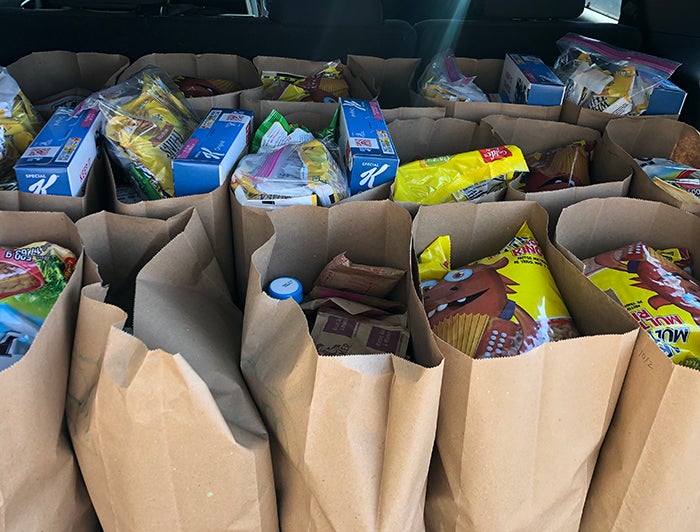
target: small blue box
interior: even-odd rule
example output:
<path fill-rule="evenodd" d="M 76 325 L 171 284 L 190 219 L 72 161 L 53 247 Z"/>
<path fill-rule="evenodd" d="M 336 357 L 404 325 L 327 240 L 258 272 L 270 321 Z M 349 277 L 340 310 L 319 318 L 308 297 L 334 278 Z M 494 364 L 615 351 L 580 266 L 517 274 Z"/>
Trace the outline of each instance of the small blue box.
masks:
<path fill-rule="evenodd" d="M 548 66 L 537 57 L 532 55 L 506 54 L 499 87 L 499 92 L 506 97 L 506 101 L 512 103 L 545 106 L 557 106 L 562 104 L 565 90 L 565 85 Z"/>
<path fill-rule="evenodd" d="M 77 196 L 81 193 L 85 180 L 97 155 L 97 145 L 96 138 L 103 120 L 100 112 L 95 109 L 87 109 L 73 116 L 73 109 L 59 108 L 52 116 L 17 162 L 14 167 L 20 191 L 38 194 Z"/>
<path fill-rule="evenodd" d="M 649 100 L 648 106 L 644 114 L 649 115 L 679 115 L 681 111 L 687 95 L 685 91 L 668 80 L 666 80 L 654 88 Z"/>
<path fill-rule="evenodd" d="M 399 159 L 389 133 L 378 102 L 345 98 L 340 98 L 339 104 L 340 108 L 339 145 L 343 151 L 348 172 L 349 185 L 351 194 L 355 194 L 391 181 L 395 178 L 399 163 Z"/>
<path fill-rule="evenodd" d="M 175 196 L 184 196 L 211 192 L 224 183 L 236 163 L 247 149 L 251 138 L 251 131 L 254 113 L 247 110 L 212 108 L 185 143 L 173 162 L 173 175 Z"/>

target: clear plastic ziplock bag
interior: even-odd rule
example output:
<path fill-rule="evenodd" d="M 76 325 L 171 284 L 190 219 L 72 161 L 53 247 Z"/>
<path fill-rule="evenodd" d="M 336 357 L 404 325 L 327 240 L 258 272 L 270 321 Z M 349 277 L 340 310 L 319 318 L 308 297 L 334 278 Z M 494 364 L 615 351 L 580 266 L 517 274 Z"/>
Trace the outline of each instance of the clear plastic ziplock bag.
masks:
<path fill-rule="evenodd" d="M 124 82 L 94 94 L 85 101 L 81 107 L 98 107 L 105 116 L 103 131 L 109 151 L 135 184 L 140 195 L 145 199 L 151 200 L 172 197 L 174 190 L 171 160 L 176 157 L 184 143 L 200 122 L 184 101 L 184 96 L 164 71 L 152 66 L 148 66 Z"/>
<path fill-rule="evenodd" d="M 349 195 L 346 177 L 323 143 L 315 138 L 302 144 L 287 144 L 275 149 L 263 150 L 243 157 L 234 172 L 231 185 L 239 202 L 243 205 L 272 209 L 277 207 L 300 204 L 330 206 Z"/>
<path fill-rule="evenodd" d="M 11 77 L 6 68 L 0 66 L 0 190 L 16 188 L 13 167 L 17 160 L 31 143 L 45 123 L 21 90 L 17 82 Z"/>
<path fill-rule="evenodd" d="M 447 99 L 453 101 L 476 102 L 488 102 L 488 96 L 475 84 L 476 77 L 467 77 L 460 72 L 455 62 L 454 53 L 450 48 L 435 55 L 421 76 L 418 82 L 418 87 L 421 94 L 426 97 Z"/>
<path fill-rule="evenodd" d="M 681 63 L 637 52 L 621 49 L 597 40 L 572 33 L 568 34 L 556 41 L 561 53 L 554 66 L 554 71 L 566 85 L 566 98 L 582 107 L 611 114 L 636 116 L 642 114 L 647 109 L 650 96 L 654 88 L 672 75 Z"/>

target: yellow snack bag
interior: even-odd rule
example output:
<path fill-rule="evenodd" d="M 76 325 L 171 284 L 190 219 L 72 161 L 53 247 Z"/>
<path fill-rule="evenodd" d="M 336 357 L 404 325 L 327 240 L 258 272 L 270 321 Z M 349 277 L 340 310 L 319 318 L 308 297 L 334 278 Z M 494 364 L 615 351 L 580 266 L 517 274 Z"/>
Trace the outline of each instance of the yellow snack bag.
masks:
<path fill-rule="evenodd" d="M 449 235 L 444 235 L 436 238 L 420 255 L 418 261 L 419 277 L 422 282 L 432 280 L 441 280 L 450 269 L 451 245 L 451 241 Z"/>
<path fill-rule="evenodd" d="M 396 176 L 393 195 L 395 200 L 425 204 L 434 204 L 473 200 L 485 194 L 506 188 L 516 172 L 527 172 L 528 167 L 521 151 L 517 146 L 507 145 L 448 156 L 419 160 L 400 166 Z"/>
<path fill-rule="evenodd" d="M 5 188 L 2 183 L 9 182 L 15 182 L 13 167 L 17 160 L 29 146 L 45 123 L 21 90 L 16 81 L 12 78 L 4 67 L 0 67 L 0 189 Z"/>
<path fill-rule="evenodd" d="M 584 272 L 594 284 L 620 302 L 637 322 L 655 341 L 661 350 L 676 363 L 700 369 L 700 283 L 675 264 L 667 260 L 658 252 L 640 241 L 625 247 L 602 254 L 584 261 Z"/>
<path fill-rule="evenodd" d="M 176 157 L 186 140 L 198 125 L 198 119 L 183 102 L 184 97 L 165 73 L 154 67 L 147 67 L 126 81 L 97 94 L 98 104 L 106 119 L 103 132 L 108 141 L 110 151 L 135 183 L 141 195 L 146 199 L 172 198 L 174 191 L 171 160 Z"/>
<path fill-rule="evenodd" d="M 431 327 L 443 339 L 474 358 L 484 358 L 519 355 L 544 343 L 578 336 L 575 325 L 550 272 L 540 246 L 525 222 L 512 241 L 497 254 L 471 263 L 458 269 L 452 269 L 448 262 L 447 272 L 440 279 L 436 279 L 440 254 L 445 254 L 444 237 L 438 237 L 442 244 L 434 242 L 419 259 L 419 270 L 427 273 L 427 278 L 420 277 L 424 304 Z"/>

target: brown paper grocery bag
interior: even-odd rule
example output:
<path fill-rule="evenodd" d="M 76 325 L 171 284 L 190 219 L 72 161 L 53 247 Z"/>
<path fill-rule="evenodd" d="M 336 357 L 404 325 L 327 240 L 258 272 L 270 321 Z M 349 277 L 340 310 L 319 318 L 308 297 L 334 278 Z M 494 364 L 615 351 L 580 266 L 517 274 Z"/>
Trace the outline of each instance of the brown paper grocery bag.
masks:
<path fill-rule="evenodd" d="M 565 99 L 561 109 L 560 121 L 586 127 L 596 129 L 603 133 L 610 122 L 620 118 L 620 115 L 613 114 L 586 108 L 583 108 L 575 103 Z M 678 120 L 679 115 L 641 115 L 634 117 L 628 117 L 634 120 L 642 120 L 650 118 L 659 117 L 671 120 Z"/>
<path fill-rule="evenodd" d="M 201 220 L 191 211 L 165 221 L 144 219 L 103 213 L 83 219 L 79 225 L 89 253 L 94 254 L 110 288 L 121 287 L 136 274 L 132 335 L 121 330 L 128 314 L 103 300 L 119 300 L 97 283 L 83 288 L 70 380 L 68 418 L 74 446 L 100 521 L 105 530 L 278 530 L 268 435 L 243 381 L 238 366 L 242 314 L 232 303 Z"/>
<path fill-rule="evenodd" d="M 519 190 L 520 177 L 516 177 L 508 186 L 505 199 L 512 201 L 530 200 L 539 203 L 548 213 L 551 231 L 553 229 L 562 209 L 567 206 L 592 197 L 618 197 L 627 195 L 632 177 L 632 168 L 620 157 L 612 153 L 601 145 L 601 137 L 598 130 L 557 122 L 494 115 L 482 119 L 482 127 L 486 124 L 491 127 L 491 135 L 500 144 L 511 144 L 519 146 L 525 155 L 552 150 L 580 140 L 595 144 L 592 160 L 589 166 L 590 185 L 550 191 L 526 192 Z"/>
<path fill-rule="evenodd" d="M 439 235 L 451 235 L 452 263 L 456 267 L 496 253 L 512 240 L 523 221 L 528 221 L 544 252 L 551 271 L 582 337 L 545 344 L 520 356 L 475 360 L 438 339 L 438 344 L 445 359 L 445 367 L 435 451 L 431 466 L 426 507 L 426 523 L 428 530 L 528 530 L 577 531 L 597 454 L 610 422 L 637 334 L 622 310 L 600 293 L 548 242 L 545 210 L 531 202 L 508 202 L 488 205 L 456 204 L 421 207 L 413 225 L 413 244 L 418 255 Z"/>
<path fill-rule="evenodd" d="M 389 531 L 424 530 L 423 509 L 428 468 L 433 444 L 443 363 L 428 329 L 418 318 L 422 311 L 410 274 L 410 218 L 406 211 L 390 202 L 355 202 L 326 209 L 311 207 L 290 207 L 270 213 L 275 235 L 253 255 L 244 317 L 242 371 L 272 436 L 273 462 L 282 530 L 366 530 Z M 408 305 L 413 362 L 390 354 L 335 356 L 318 356 L 303 312 L 293 300 L 273 300 L 263 291 L 271 280 L 284 274 L 298 277 L 307 291 L 328 261 L 344 250 L 352 261 L 408 269 L 409 273 L 392 293 L 394 299 Z"/>
<path fill-rule="evenodd" d="M 186 210 L 192 206 L 196 209 L 204 226 L 231 293 L 235 292 L 235 282 L 230 203 L 228 195 L 229 185 L 228 180 L 210 193 L 155 200 L 126 203 L 120 200 L 117 194 L 117 189 L 113 164 L 107 164 L 108 173 L 107 180 L 109 199 L 109 205 L 108 210 L 119 214 L 164 220 Z"/>
<path fill-rule="evenodd" d="M 89 531 L 97 529 L 97 521 L 78 467 L 64 422 L 69 366 L 84 267 L 89 269 L 76 228 L 65 215 L 54 213 L 24 213 L 2 212 L 0 216 L 0 243 L 4 246 L 16 246 L 47 240 L 68 248 L 79 257 L 76 270 L 45 321 L 28 352 L 16 363 L 0 373 L 0 433 L 3 437 L 0 458 L 0 529 L 11 531 L 40 530 L 63 531 Z"/>
<path fill-rule="evenodd" d="M 179 53 L 152 53 L 138 59 L 122 72 L 118 80 L 119 84 L 151 64 L 160 68 L 170 76 L 175 77 L 179 75 L 210 80 L 220 79 L 232 82 L 232 91 L 216 95 L 187 98 L 187 102 L 201 119 L 214 107 L 231 108 L 239 108 L 239 94 L 243 90 L 259 86 L 261 82 L 257 71 L 251 61 L 238 55 L 209 53 L 203 54 Z"/>
<path fill-rule="evenodd" d="M 696 531 L 700 522 L 700 468 L 696 451 L 700 445 L 700 372 L 673 364 L 646 333 L 640 332 L 635 354 L 632 358 L 610 429 L 601 450 L 583 515 L 581 530 L 650 531 L 663 530 Z M 700 218 L 660 203 L 631 199 L 611 199 L 589 200 L 564 210 L 557 226 L 557 243 L 575 264 L 581 267 L 581 260 L 640 240 L 655 248 L 678 246 L 689 247 L 697 269 L 697 259 L 700 255 Z"/>
<path fill-rule="evenodd" d="M 634 159 L 659 157 L 687 164 L 695 168 L 700 168 L 700 132 L 688 124 L 667 118 L 650 117 L 643 120 L 631 118 L 622 118 L 610 121 L 603 136 L 603 143 L 609 150 L 625 159 L 632 166 L 634 173 L 629 193 L 632 197 L 666 203 L 700 216 L 700 202 L 682 202 L 674 198 L 654 184 Z"/>

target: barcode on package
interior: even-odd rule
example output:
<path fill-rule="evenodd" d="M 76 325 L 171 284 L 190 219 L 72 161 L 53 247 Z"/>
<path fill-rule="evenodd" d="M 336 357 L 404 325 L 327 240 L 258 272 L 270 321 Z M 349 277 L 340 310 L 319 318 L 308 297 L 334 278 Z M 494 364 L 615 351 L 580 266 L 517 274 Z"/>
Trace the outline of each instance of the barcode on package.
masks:
<path fill-rule="evenodd" d="M 376 132 L 382 152 L 385 154 L 391 154 L 391 155 L 395 154 L 392 144 L 387 131 L 383 130 L 377 130 Z"/>
<path fill-rule="evenodd" d="M 69 161 L 76 150 L 82 139 L 78 137 L 74 137 L 67 140 L 58 156 L 56 158 L 56 163 L 65 163 Z"/>

